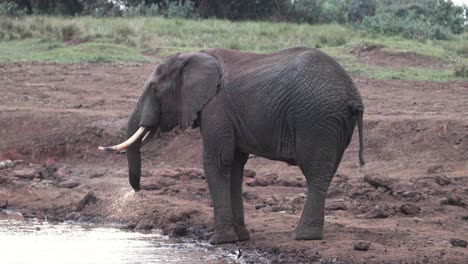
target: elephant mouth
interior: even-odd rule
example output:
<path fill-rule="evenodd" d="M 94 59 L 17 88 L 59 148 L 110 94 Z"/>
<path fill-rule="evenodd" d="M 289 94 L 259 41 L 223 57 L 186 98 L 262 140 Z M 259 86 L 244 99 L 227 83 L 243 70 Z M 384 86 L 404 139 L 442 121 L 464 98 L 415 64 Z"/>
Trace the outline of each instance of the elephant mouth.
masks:
<path fill-rule="evenodd" d="M 141 126 L 132 136 L 125 141 L 119 144 L 112 146 L 103 147 L 101 146 L 98 147 L 99 150 L 108 151 L 115 151 L 118 153 L 116 154 L 121 154 L 125 153 L 125 150 L 136 142 L 142 138 L 142 142 L 148 141 L 154 134 L 154 130 L 150 130 L 143 126 Z"/>

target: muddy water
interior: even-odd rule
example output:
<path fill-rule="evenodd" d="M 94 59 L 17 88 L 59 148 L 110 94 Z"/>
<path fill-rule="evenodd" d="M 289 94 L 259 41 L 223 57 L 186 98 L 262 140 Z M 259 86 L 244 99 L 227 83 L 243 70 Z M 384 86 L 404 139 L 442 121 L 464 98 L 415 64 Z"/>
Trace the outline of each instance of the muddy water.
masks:
<path fill-rule="evenodd" d="M 18 214 L 10 214 L 0 213 L 0 263 L 10 264 L 19 263 L 45 263 L 49 264 L 56 263 L 110 263 L 114 264 L 125 263 L 236 263 L 227 253 L 206 244 L 184 242 L 170 239 L 156 232 L 143 233 L 122 231 L 116 228 L 88 225 L 66 223 L 54 224 L 32 220 L 25 220 Z"/>

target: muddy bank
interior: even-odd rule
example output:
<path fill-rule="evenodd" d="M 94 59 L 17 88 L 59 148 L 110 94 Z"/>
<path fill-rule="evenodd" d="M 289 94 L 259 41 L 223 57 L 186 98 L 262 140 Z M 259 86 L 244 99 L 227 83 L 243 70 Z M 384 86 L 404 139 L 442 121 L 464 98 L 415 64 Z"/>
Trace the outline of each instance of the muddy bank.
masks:
<path fill-rule="evenodd" d="M 328 192 L 324 241 L 293 241 L 293 231 L 299 220 L 305 196 L 305 180 L 297 167 L 252 156 L 247 164 L 248 172 L 244 180 L 244 202 L 247 226 L 251 233 L 251 241 L 221 246 L 229 251 L 242 252 L 241 259 L 248 262 L 396 263 L 400 262 L 461 263 L 468 258 L 468 253 L 463 242 L 468 236 L 468 134 L 466 95 L 468 84 L 459 82 L 444 83 L 399 81 L 380 81 L 362 78 L 354 78 L 366 104 L 365 129 L 365 167 L 360 168 L 357 157 L 357 142 L 354 138 Z M 74 220 L 101 223 L 120 223 L 123 228 L 134 230 L 161 228 L 165 234 L 208 240 L 212 232 L 212 210 L 207 186 L 201 166 L 201 139 L 197 130 L 164 134 L 143 148 L 143 191 L 134 193 L 128 183 L 125 156 L 96 152 L 97 145 L 115 143 L 123 139 L 126 119 L 139 93 L 139 88 L 152 69 L 153 65 L 101 64 L 79 65 L 30 64 L 15 64 L 1 66 L 0 128 L 0 208 L 20 211 L 27 217 L 46 218 L 52 221 Z"/>

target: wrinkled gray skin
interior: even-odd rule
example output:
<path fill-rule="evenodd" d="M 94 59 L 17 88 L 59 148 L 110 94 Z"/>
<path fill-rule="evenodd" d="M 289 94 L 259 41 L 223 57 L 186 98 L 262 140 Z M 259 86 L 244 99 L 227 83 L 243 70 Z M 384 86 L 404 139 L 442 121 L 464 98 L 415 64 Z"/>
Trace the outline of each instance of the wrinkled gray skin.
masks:
<path fill-rule="evenodd" d="M 154 131 L 159 127 L 164 133 L 178 126 L 183 130 L 189 127 L 200 127 L 203 143 L 203 163 L 214 210 L 215 231 L 210 243 L 226 243 L 246 240 L 250 237 L 245 225 L 242 196 L 242 182 L 244 166 L 251 154 L 299 166 L 308 181 L 307 198 L 299 224 L 295 231 L 295 238 L 299 240 L 323 239 L 324 209 L 325 197 L 330 182 L 352 137 L 356 122 L 359 128 L 360 144 L 360 160 L 362 164 L 362 127 L 363 103 L 358 91 L 350 78 L 340 65 L 330 57 L 318 50 L 304 47 L 297 47 L 268 54 L 257 54 L 225 49 L 212 49 L 194 53 L 178 54 L 167 57 L 148 78 L 128 125 L 128 136 L 132 135 L 141 125 Z M 141 140 L 127 150 L 130 184 L 137 192 L 140 188 L 141 159 L 140 155 Z"/>

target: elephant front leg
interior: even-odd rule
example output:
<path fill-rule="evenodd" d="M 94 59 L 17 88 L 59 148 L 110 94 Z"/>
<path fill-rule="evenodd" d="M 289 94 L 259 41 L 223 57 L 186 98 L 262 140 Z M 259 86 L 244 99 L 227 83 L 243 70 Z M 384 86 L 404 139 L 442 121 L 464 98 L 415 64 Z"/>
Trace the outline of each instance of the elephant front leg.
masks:
<path fill-rule="evenodd" d="M 307 179 L 308 184 L 307 197 L 301 218 L 298 226 L 295 231 L 295 240 L 319 240 L 323 239 L 324 215 L 325 199 L 329 184 L 333 176 L 334 166 L 332 162 L 313 162 L 313 164 L 302 170 L 303 171 Z"/>
<path fill-rule="evenodd" d="M 244 166 L 248 159 L 249 154 L 238 152 L 236 151 L 234 160 L 232 164 L 231 173 L 231 198 L 235 230 L 239 241 L 244 241 L 250 239 L 250 236 L 245 224 L 244 217 L 244 213 L 242 191 L 242 183 L 244 170 Z"/>
<path fill-rule="evenodd" d="M 234 146 L 230 144 L 225 143 L 229 141 L 224 141 L 224 144 L 219 141 L 213 140 L 214 138 L 210 138 L 211 140 L 204 141 L 204 169 L 207 179 L 214 212 L 215 231 L 210 241 L 213 244 L 229 243 L 238 241 L 238 237 L 235 230 L 231 194 L 231 169 L 234 158 Z"/>
<path fill-rule="evenodd" d="M 230 187 L 231 183 L 230 176 L 230 166 L 224 165 L 221 168 L 216 164 L 204 162 L 204 168 L 208 183 L 208 185 L 214 211 L 215 230 L 210 241 L 211 244 L 217 244 L 235 242 L 239 240 L 235 231 L 234 224 L 233 214 L 231 206 L 231 198 Z"/>

